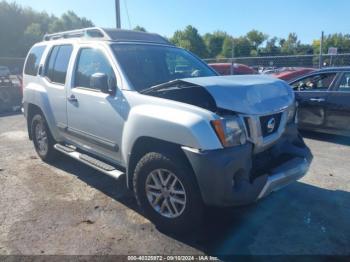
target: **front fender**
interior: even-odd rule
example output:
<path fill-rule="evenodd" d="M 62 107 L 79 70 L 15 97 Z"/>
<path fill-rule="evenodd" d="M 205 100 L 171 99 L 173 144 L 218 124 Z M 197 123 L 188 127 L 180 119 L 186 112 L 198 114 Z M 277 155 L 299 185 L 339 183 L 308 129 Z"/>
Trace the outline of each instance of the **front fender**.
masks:
<path fill-rule="evenodd" d="M 134 144 L 139 137 L 149 137 L 158 139 L 180 145 L 203 150 L 209 150 L 223 148 L 210 123 L 210 119 L 203 117 L 203 115 L 180 108 L 174 108 L 161 105 L 153 105 L 143 105 L 135 106 L 129 113 L 128 119 L 125 124 L 123 133 L 122 146 L 122 153 L 125 163 L 128 158 L 128 155 L 131 151 Z"/>

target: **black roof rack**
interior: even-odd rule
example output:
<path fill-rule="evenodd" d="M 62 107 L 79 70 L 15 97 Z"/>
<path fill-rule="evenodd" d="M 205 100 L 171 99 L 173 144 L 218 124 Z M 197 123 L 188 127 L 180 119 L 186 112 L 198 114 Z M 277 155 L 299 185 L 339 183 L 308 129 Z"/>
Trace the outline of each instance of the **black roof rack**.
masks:
<path fill-rule="evenodd" d="M 46 34 L 43 39 L 44 41 L 48 41 L 60 39 L 77 38 L 86 38 L 90 39 L 110 41 L 119 42 L 147 42 L 163 44 L 172 45 L 167 39 L 157 34 L 135 31 L 130 30 L 114 29 L 101 28 L 97 27 L 88 28 L 68 31 L 58 33 L 50 34 Z"/>

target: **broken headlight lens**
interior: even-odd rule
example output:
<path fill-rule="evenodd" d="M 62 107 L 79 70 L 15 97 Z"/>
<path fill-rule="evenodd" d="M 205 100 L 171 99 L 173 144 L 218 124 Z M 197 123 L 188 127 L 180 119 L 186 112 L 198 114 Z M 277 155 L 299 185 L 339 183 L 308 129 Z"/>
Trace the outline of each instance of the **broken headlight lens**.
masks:
<path fill-rule="evenodd" d="M 246 142 L 246 137 L 242 122 L 241 121 L 238 117 L 226 117 L 228 118 L 224 118 L 216 120 L 211 121 L 213 127 L 219 139 L 224 147 L 230 147 L 245 144 Z"/>

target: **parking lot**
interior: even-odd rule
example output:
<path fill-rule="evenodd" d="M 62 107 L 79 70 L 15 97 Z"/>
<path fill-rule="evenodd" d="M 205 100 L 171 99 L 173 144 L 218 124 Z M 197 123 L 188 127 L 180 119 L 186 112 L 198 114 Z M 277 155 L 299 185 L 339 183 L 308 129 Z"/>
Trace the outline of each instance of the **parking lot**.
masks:
<path fill-rule="evenodd" d="M 185 237 L 176 237 L 161 233 L 145 218 L 140 214 L 135 201 L 124 185 L 76 161 L 63 157 L 53 165 L 44 164 L 36 155 L 31 142 L 27 138 L 24 117 L 18 114 L 0 117 L 0 254 L 134 254 L 170 254 L 174 255 L 203 254 L 225 255 L 230 254 L 261 254 L 350 254 L 350 139 L 336 136 L 303 133 L 314 155 L 314 160 L 310 171 L 303 179 L 257 203 L 247 207 L 220 209 L 212 208 L 207 210 L 203 227 L 200 231 Z"/>

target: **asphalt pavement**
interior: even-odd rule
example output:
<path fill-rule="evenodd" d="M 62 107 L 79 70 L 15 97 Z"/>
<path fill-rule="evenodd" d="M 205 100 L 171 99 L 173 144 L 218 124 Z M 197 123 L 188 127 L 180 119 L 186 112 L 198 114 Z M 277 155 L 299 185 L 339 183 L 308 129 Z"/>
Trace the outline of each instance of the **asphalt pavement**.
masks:
<path fill-rule="evenodd" d="M 308 174 L 302 179 L 258 202 L 249 206 L 237 208 L 210 208 L 206 212 L 202 229 L 186 237 L 171 236 L 159 232 L 140 212 L 132 195 L 123 184 L 67 157 L 60 158 L 55 164 L 49 165 L 41 161 L 37 156 L 31 143 L 28 139 L 23 115 L 17 114 L 0 115 L 0 255 L 10 254 L 91 255 L 111 254 L 134 255 L 154 255 L 158 254 L 185 255 L 195 254 L 224 255 L 266 255 L 287 254 L 291 255 L 310 254 L 339 255 L 350 254 L 350 139 L 336 136 L 307 133 L 303 134 L 314 155 L 314 160 Z"/>

